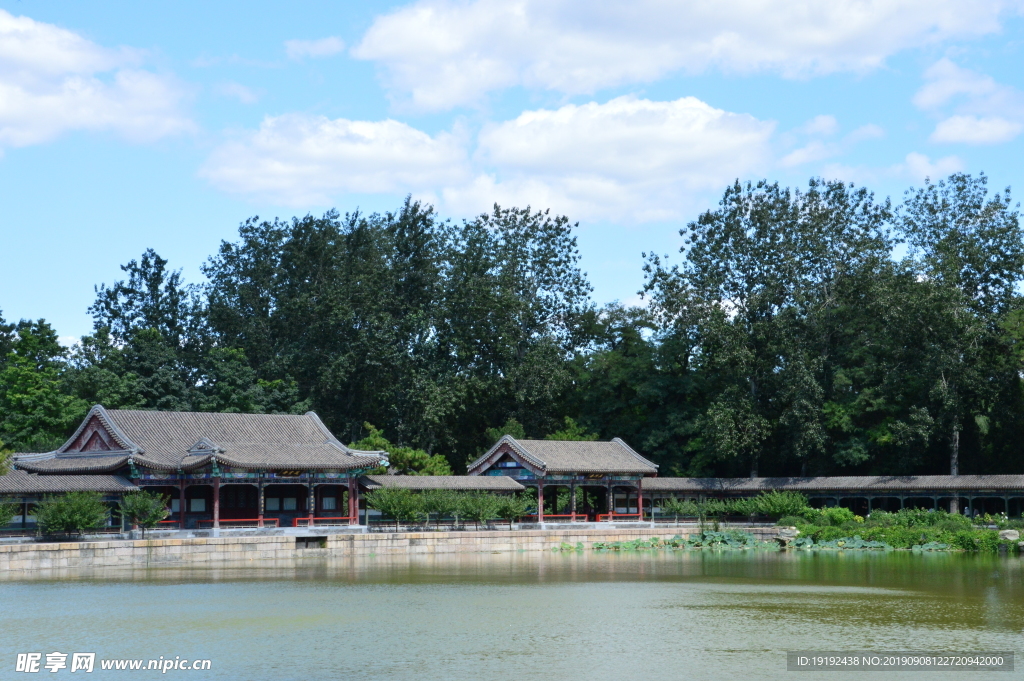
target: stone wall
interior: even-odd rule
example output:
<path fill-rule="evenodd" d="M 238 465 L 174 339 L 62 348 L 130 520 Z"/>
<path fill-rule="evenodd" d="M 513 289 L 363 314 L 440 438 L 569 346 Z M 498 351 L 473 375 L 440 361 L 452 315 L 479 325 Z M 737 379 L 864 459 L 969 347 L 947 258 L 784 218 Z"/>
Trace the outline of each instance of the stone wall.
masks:
<path fill-rule="evenodd" d="M 318 539 L 301 536 L 261 536 L 22 544 L 0 545 L 0 573 L 57 569 L 128 567 L 199 566 L 213 564 L 235 564 L 301 558 L 324 558 L 381 555 L 532 551 L 550 550 L 564 543 L 575 545 L 581 542 L 588 549 L 596 542 L 629 541 L 654 537 L 669 538 L 676 534 L 686 535 L 695 531 L 682 528 L 567 528 L 542 530 L 378 533 L 328 535 Z M 760 527 L 746 529 L 765 541 L 775 536 L 777 528 Z"/>

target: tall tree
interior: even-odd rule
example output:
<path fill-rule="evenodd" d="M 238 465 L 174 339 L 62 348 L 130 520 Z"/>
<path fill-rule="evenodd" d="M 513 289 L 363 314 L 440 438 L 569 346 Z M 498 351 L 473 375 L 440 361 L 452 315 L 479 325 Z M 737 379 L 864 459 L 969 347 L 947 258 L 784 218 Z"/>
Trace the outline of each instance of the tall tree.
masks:
<path fill-rule="evenodd" d="M 1017 286 L 1024 276 L 1024 233 L 1021 229 L 1017 207 L 1012 202 L 1009 190 L 989 196 L 986 175 L 975 177 L 959 173 L 937 183 L 926 180 L 924 187 L 908 190 L 898 223 L 923 276 L 936 290 L 944 313 L 942 323 L 928 329 L 932 350 L 929 357 L 930 395 L 932 406 L 948 434 L 950 474 L 960 473 L 961 432 L 970 416 L 985 416 L 982 405 L 991 401 L 994 364 L 1006 351 L 994 347 L 1004 338 L 1000 324 L 1013 305 Z"/>

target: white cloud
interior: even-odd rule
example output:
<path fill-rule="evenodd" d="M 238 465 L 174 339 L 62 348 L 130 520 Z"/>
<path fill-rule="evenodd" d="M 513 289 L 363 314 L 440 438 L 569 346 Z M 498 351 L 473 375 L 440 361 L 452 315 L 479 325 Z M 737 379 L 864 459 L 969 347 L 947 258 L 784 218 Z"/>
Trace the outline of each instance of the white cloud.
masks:
<path fill-rule="evenodd" d="M 132 140 L 149 140 L 191 129 L 195 126 L 179 109 L 188 93 L 174 79 L 138 68 L 140 53 L 128 49 L 112 50 L 95 44 L 70 31 L 24 17 L 16 17 L 0 9 L 0 147 L 17 147 L 45 142 L 71 130 L 110 130 Z"/>
<path fill-rule="evenodd" d="M 1010 86 L 1000 84 L 989 76 L 961 67 L 944 58 L 932 65 L 924 74 L 926 82 L 912 99 L 919 108 L 944 116 L 943 108 L 956 102 L 955 115 L 948 115 L 939 122 L 930 137 L 930 141 L 941 143 L 992 144 L 1010 141 L 1024 129 L 1024 93 Z"/>
<path fill-rule="evenodd" d="M 952 173 L 962 171 L 964 166 L 960 158 L 956 156 L 949 156 L 938 159 L 933 163 L 928 156 L 915 152 L 908 153 L 903 164 L 894 166 L 894 170 L 903 172 L 915 180 L 920 181 L 926 178 L 942 178 Z"/>
<path fill-rule="evenodd" d="M 340 39 L 334 36 L 316 40 L 289 40 L 284 43 L 287 56 L 291 59 L 298 60 L 307 57 L 311 57 L 315 58 L 331 56 L 340 53 L 344 48 L 344 42 Z"/>
<path fill-rule="evenodd" d="M 885 133 L 881 127 L 871 124 L 861 126 L 851 132 L 838 141 L 824 141 L 821 137 L 832 137 L 839 129 L 838 121 L 833 116 L 817 116 L 797 129 L 796 133 L 815 138 L 785 155 L 778 161 L 781 167 L 788 168 L 815 162 L 841 155 L 861 141 L 883 137 Z M 789 139 L 793 139 L 795 135 L 789 134 Z"/>
<path fill-rule="evenodd" d="M 829 136 L 834 134 L 839 130 L 838 122 L 834 116 L 828 115 L 817 115 L 801 127 L 799 131 L 808 135 L 822 135 Z"/>
<path fill-rule="evenodd" d="M 253 89 L 235 82 L 226 82 L 215 86 L 214 91 L 218 94 L 222 96 L 234 98 L 245 104 L 251 104 L 255 103 L 260 99 L 260 95 Z"/>
<path fill-rule="evenodd" d="M 923 181 L 926 177 L 935 180 L 963 170 L 965 165 L 958 156 L 947 156 L 933 161 L 926 155 L 916 152 L 908 153 L 903 161 L 884 168 L 873 168 L 862 166 L 851 166 L 840 164 L 831 164 L 824 167 L 821 173 L 823 177 L 868 185 L 884 180 L 910 180 L 914 182 Z"/>
<path fill-rule="evenodd" d="M 691 97 L 663 103 L 623 96 L 603 104 L 568 105 L 555 110 L 526 111 L 515 119 L 484 127 L 475 143 L 461 132 L 429 135 L 393 120 L 377 122 L 336 120 L 295 115 L 265 119 L 259 130 L 221 146 L 208 160 L 201 173 L 217 186 L 228 191 L 269 196 L 288 204 L 329 203 L 341 192 L 410 192 L 425 198 L 437 197 L 447 208 L 465 214 L 488 209 L 492 203 L 543 206 L 578 217 L 599 217 L 641 221 L 677 216 L 694 197 L 710 191 L 717 193 L 725 184 L 770 165 L 770 145 L 774 124 L 746 115 L 722 111 Z"/>
<path fill-rule="evenodd" d="M 978 144 L 992 144 L 1004 142 L 1011 140 L 1019 134 L 1024 126 L 1018 122 L 1010 121 L 1000 117 L 979 117 L 971 115 L 956 115 L 939 122 L 929 139 L 934 142 L 944 142 Z"/>
<path fill-rule="evenodd" d="M 969 4 L 958 0 L 836 0 L 826 3 L 809 0 L 772 3 L 761 0 L 699 0 L 683 3 L 666 0 L 637 0 L 631 3 L 594 2 L 580 3 L 567 0 L 470 0 L 423 0 L 377 18 L 352 53 L 357 58 L 375 61 L 383 65 L 387 84 L 399 98 L 408 97 L 417 108 L 438 110 L 477 102 L 486 92 L 518 86 L 577 94 L 592 93 L 602 88 L 657 79 L 674 72 L 698 73 L 714 67 L 733 72 L 775 71 L 790 78 L 841 71 L 863 72 L 881 66 L 889 56 L 903 50 L 960 38 L 970 38 L 998 31 L 1004 14 L 1022 7 L 1021 0 L 983 0 Z"/>
<path fill-rule="evenodd" d="M 255 194 L 287 205 L 328 204 L 340 193 L 403 193 L 462 180 L 466 176 L 467 161 L 464 146 L 452 133 L 431 136 L 395 120 L 369 122 L 291 114 L 265 118 L 257 131 L 247 134 L 216 148 L 199 173 L 217 187 L 233 193 Z"/>

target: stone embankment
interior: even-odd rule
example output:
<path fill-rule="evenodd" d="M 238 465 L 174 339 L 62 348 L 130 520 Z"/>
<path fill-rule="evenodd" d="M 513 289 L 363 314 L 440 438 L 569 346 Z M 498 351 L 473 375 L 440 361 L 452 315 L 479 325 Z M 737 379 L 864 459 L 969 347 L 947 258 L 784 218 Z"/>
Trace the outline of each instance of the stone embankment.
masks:
<path fill-rule="evenodd" d="M 581 543 L 588 549 L 596 542 L 630 541 L 655 537 L 665 538 L 697 532 L 696 528 L 629 528 L 575 528 L 539 530 L 373 533 L 294 536 L 252 536 L 17 544 L 0 545 L 0 573 L 58 569 L 122 567 L 171 567 L 245 563 L 302 558 L 336 558 L 381 555 L 540 551 Z M 742 529 L 762 540 L 773 540 L 779 528 L 755 527 Z"/>

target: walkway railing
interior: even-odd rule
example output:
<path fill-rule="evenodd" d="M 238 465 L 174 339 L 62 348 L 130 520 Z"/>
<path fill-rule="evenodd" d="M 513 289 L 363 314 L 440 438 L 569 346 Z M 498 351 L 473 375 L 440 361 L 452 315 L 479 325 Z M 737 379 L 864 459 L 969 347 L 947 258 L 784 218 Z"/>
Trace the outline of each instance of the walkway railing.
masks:
<path fill-rule="evenodd" d="M 350 515 L 345 517 L 297 517 L 293 519 L 292 527 L 331 526 L 345 526 L 358 524 L 358 518 Z"/>
<path fill-rule="evenodd" d="M 639 513 L 607 513 L 603 514 L 597 514 L 597 522 L 612 522 L 620 519 L 623 520 L 641 521 L 643 518 L 643 514 Z"/>
<path fill-rule="evenodd" d="M 258 519 L 220 519 L 219 522 L 220 527 L 253 528 L 259 527 L 261 521 Z M 264 518 L 262 521 L 263 527 L 279 527 L 279 518 Z M 199 528 L 212 527 L 214 522 L 212 519 L 198 520 Z"/>
<path fill-rule="evenodd" d="M 588 514 L 584 513 L 558 514 L 547 514 L 546 512 L 543 516 L 544 521 L 559 522 L 588 522 L 589 518 Z M 531 515 L 523 516 L 523 520 L 527 522 L 538 522 L 538 515 L 535 514 Z"/>

